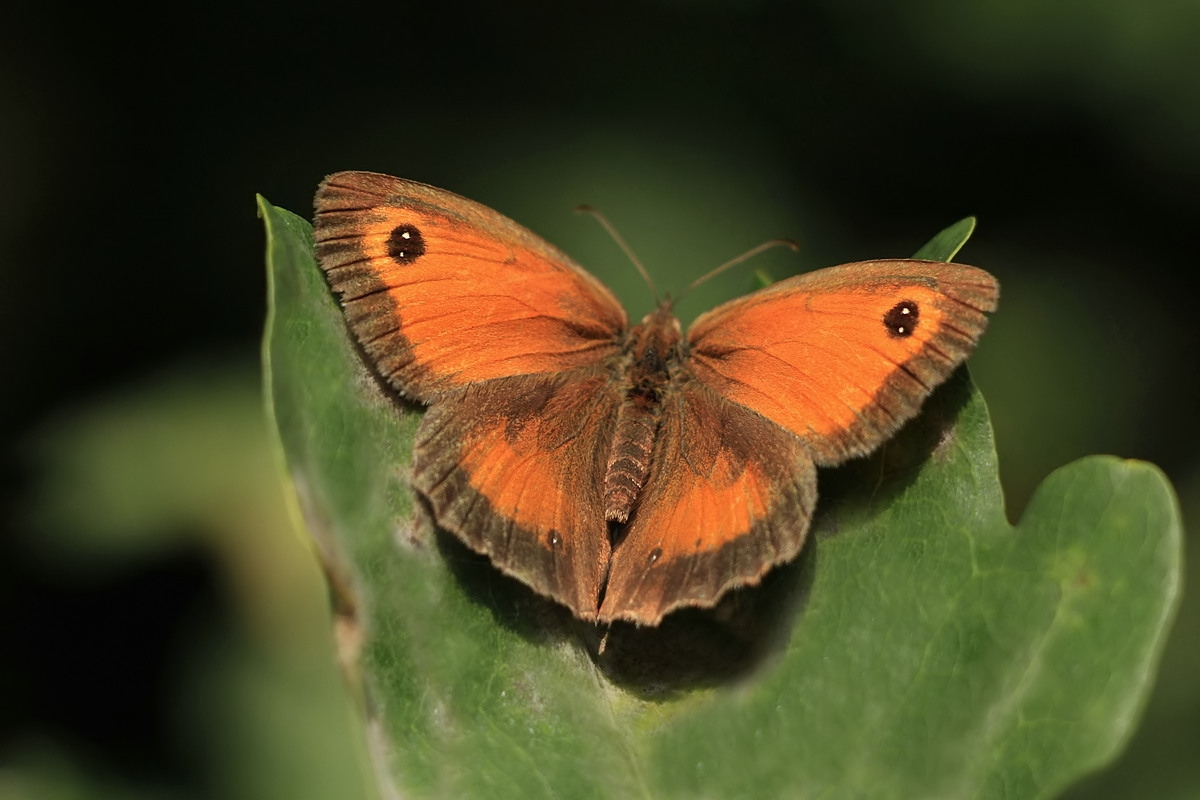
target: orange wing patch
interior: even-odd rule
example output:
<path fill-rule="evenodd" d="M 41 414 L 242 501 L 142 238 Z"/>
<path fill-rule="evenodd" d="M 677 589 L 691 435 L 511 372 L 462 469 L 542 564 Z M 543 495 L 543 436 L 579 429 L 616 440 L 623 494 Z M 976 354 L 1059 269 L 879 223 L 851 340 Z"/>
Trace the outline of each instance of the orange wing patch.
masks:
<path fill-rule="evenodd" d="M 417 433 L 413 483 L 428 498 L 440 526 L 453 533 L 478 552 L 487 554 L 498 567 L 540 592 L 568 606 L 581 619 L 593 619 L 610 552 L 601 488 L 620 391 L 607 374 L 592 371 L 555 376 L 522 376 L 477 384 L 445 395 L 426 414 Z"/>
<path fill-rule="evenodd" d="M 985 313 L 995 307 L 999 287 L 988 273 L 970 267 L 918 261 L 861 263 L 799 276 L 722 306 L 698 318 L 690 333 L 691 355 L 689 367 L 698 378 L 729 399 L 759 413 L 801 437 L 819 465 L 833 464 L 870 451 L 917 413 L 921 401 L 965 359 L 986 325 Z"/>
<path fill-rule="evenodd" d="M 646 485 L 624 537 L 615 547 L 599 620 L 605 622 L 622 619 L 655 626 L 665 614 L 678 607 L 712 605 L 728 588 L 757 583 L 770 567 L 793 558 L 801 549 L 816 500 L 815 467 L 797 438 L 762 417 L 721 398 L 703 386 L 686 378 L 665 400 L 654 459 Z"/>
<path fill-rule="evenodd" d="M 500 214 L 456 195 L 412 182 L 368 173 L 340 173 L 327 179 L 317 192 L 314 231 L 317 254 L 332 287 L 341 297 L 349 325 L 383 376 L 409 397 L 428 403 L 436 394 L 471 382 L 516 375 L 552 373 L 592 364 L 616 351 L 616 339 L 628 324 L 623 309 L 607 289 L 566 256 Z"/>

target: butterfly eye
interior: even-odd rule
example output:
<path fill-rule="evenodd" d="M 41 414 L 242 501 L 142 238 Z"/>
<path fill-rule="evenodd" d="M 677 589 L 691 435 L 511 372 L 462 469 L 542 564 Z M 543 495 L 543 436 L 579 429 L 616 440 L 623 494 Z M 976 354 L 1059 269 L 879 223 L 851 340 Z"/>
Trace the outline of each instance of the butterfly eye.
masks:
<path fill-rule="evenodd" d="M 919 318 L 919 306 L 914 302 L 905 300 L 896 304 L 884 315 L 883 322 L 889 336 L 893 338 L 905 338 L 912 335 L 916 328 Z"/>
<path fill-rule="evenodd" d="M 388 239 L 387 252 L 394 261 L 400 264 L 410 264 L 425 254 L 424 238 L 416 226 L 409 224 L 401 224 L 393 229 Z"/>

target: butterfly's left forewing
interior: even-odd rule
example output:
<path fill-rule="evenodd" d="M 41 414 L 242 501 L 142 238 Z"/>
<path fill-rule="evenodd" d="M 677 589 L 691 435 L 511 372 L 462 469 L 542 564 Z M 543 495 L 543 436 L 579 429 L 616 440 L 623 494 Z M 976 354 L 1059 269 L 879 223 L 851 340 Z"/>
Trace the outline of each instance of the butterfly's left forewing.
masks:
<path fill-rule="evenodd" d="M 314 238 L 317 257 L 331 287 L 340 297 L 348 323 L 381 375 L 408 397 L 428 404 L 440 393 L 474 382 L 525 374 L 551 374 L 595 364 L 617 351 L 617 339 L 626 329 L 626 313 L 607 288 L 561 252 L 503 215 L 452 193 L 414 182 L 368 172 L 344 172 L 331 175 L 320 185 L 315 200 Z"/>

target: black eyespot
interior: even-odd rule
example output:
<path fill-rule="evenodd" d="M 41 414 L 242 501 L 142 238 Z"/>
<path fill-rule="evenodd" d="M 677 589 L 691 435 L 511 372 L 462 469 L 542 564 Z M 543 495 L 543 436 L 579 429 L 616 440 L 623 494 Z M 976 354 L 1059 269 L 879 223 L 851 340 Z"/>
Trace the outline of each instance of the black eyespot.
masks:
<path fill-rule="evenodd" d="M 648 556 L 647 563 L 648 566 L 655 564 L 659 559 L 662 555 L 662 549 L 655 547 Z"/>
<path fill-rule="evenodd" d="M 916 328 L 919 320 L 919 307 L 914 301 L 904 300 L 892 307 L 883 317 L 883 323 L 890 337 L 895 338 L 905 338 L 912 335 Z"/>
<path fill-rule="evenodd" d="M 423 237 L 416 226 L 409 224 L 402 224 L 393 229 L 388 239 L 387 250 L 390 257 L 399 264 L 410 264 L 425 254 L 425 245 Z"/>

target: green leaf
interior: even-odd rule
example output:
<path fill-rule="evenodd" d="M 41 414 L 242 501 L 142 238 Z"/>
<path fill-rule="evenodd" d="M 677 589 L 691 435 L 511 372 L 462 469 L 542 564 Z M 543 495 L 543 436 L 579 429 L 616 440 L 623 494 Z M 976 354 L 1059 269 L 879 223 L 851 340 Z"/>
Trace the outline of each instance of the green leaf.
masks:
<path fill-rule="evenodd" d="M 385 773 L 402 796 L 509 797 L 1047 797 L 1112 757 L 1128 736 L 1144 701 L 1180 587 L 1180 522 L 1171 488 L 1154 466 L 1107 457 L 1087 458 L 1048 477 L 1016 529 L 1005 521 L 986 406 L 962 369 L 929 399 L 923 413 L 875 455 L 821 475 L 822 496 L 809 544 L 796 562 L 773 571 L 760 587 L 735 592 L 713 612 L 677 611 L 655 630 L 614 625 L 600 653 L 597 632 L 502 575 L 426 522 L 405 483 L 419 410 L 396 401 L 363 366 L 313 258 L 307 223 L 262 201 L 270 237 L 272 316 L 266 346 L 269 384 L 289 471 L 307 522 L 353 602 L 363 635 L 359 664 Z M 947 258 L 966 236 L 961 223 L 934 243 Z"/>
<path fill-rule="evenodd" d="M 916 252 L 913 258 L 937 261 L 950 262 L 971 236 L 976 226 L 976 217 L 967 217 L 949 226 L 938 233 Z"/>

